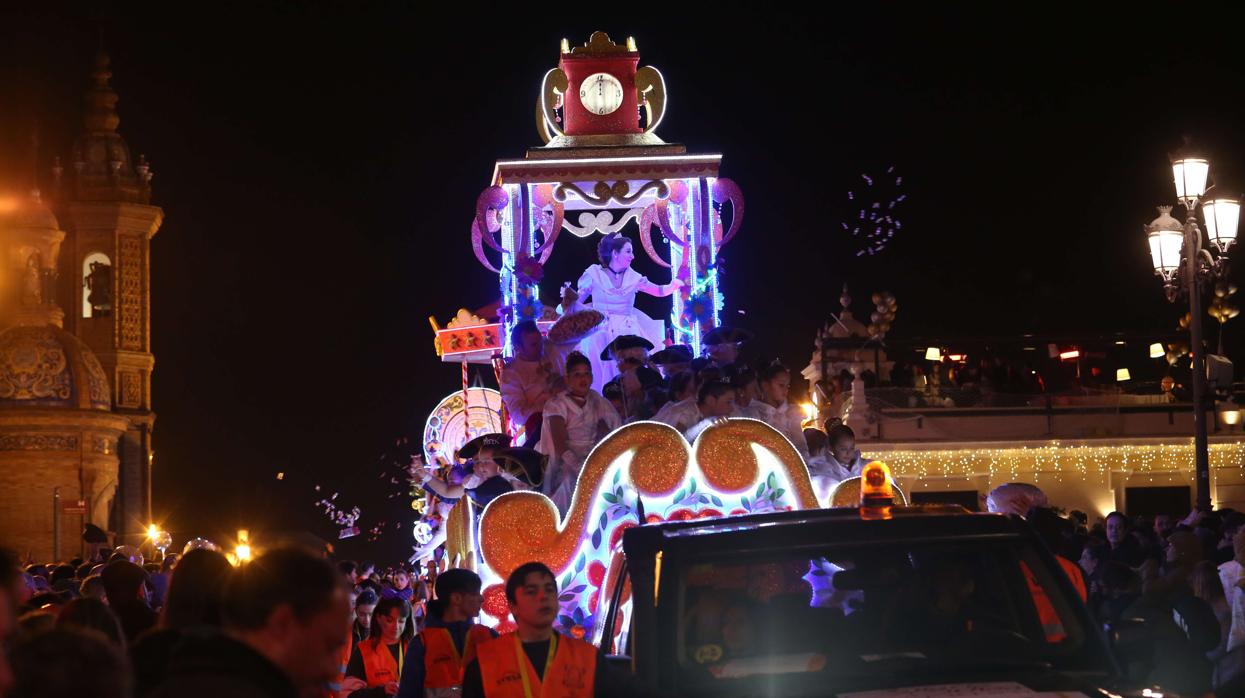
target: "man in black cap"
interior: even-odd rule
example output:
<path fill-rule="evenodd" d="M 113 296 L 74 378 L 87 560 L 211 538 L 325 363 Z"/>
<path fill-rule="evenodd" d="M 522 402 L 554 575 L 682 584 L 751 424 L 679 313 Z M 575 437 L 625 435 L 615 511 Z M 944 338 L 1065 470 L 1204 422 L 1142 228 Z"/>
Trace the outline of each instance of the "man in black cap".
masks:
<path fill-rule="evenodd" d="M 644 366 L 649 364 L 649 352 L 655 347 L 650 341 L 642 337 L 634 335 L 619 335 L 601 353 L 600 357 L 602 361 L 614 360 L 620 374 L 636 366 Z"/>
<path fill-rule="evenodd" d="M 723 369 L 737 362 L 742 344 L 751 340 L 755 337 L 751 332 L 737 328 L 723 327 L 717 327 L 703 336 L 702 343 L 706 352 L 715 365 Z"/>
<path fill-rule="evenodd" d="M 651 355 L 650 360 L 652 364 L 656 365 L 665 379 L 669 380 L 672 376 L 685 371 L 689 371 L 694 358 L 691 347 L 687 345 L 671 345 Z"/>
<path fill-rule="evenodd" d="M 127 560 L 116 560 L 105 566 L 101 574 L 103 586 L 108 603 L 120 621 L 128 642 L 132 643 L 138 635 L 155 625 L 159 617 L 149 606 L 148 576 L 143 568 Z"/>
<path fill-rule="evenodd" d="M 648 366 L 650 358 L 648 353 L 655 347 L 647 339 L 634 335 L 620 335 L 611 342 L 601 354 L 601 360 L 614 359 L 620 373 L 607 383 L 602 392 L 618 390 L 624 409 L 619 413 L 624 422 L 650 418 L 665 401 L 661 375 Z M 609 386 L 618 385 L 616 389 Z"/>

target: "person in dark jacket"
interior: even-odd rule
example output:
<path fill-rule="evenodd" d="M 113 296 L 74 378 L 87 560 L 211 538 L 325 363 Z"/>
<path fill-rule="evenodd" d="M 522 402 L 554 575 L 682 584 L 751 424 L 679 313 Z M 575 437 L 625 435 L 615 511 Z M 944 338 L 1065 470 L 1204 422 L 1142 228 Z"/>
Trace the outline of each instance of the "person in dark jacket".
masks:
<path fill-rule="evenodd" d="M 1167 537 L 1165 560 L 1160 570 L 1148 563 L 1143 572 L 1142 596 L 1124 616 L 1143 618 L 1154 637 L 1154 659 L 1148 680 L 1182 694 L 1201 695 L 1211 691 L 1212 666 L 1205 655 L 1220 644 L 1220 625 L 1209 604 L 1194 595 L 1189 579 L 1192 570 L 1202 558 L 1202 546 L 1196 535 L 1187 530 L 1178 530 Z"/>
<path fill-rule="evenodd" d="M 175 646 L 180 642 L 186 630 L 194 628 L 221 628 L 225 586 L 233 569 L 225 557 L 217 551 L 202 548 L 189 551 L 174 569 L 169 584 L 169 589 L 158 626 L 140 636 L 130 651 L 135 677 L 135 695 L 141 698 L 149 693 L 164 680 L 169 662 Z"/>
<path fill-rule="evenodd" d="M 108 603 L 121 622 L 128 643 L 133 643 L 141 633 L 156 625 L 158 618 L 150 606 L 147 586 L 148 575 L 141 567 L 127 560 L 116 560 L 106 565 L 101 575 Z"/>
<path fill-rule="evenodd" d="M 166 678 L 150 695 L 156 698 L 217 698 L 224 695 L 239 698 L 297 698 L 310 695 L 326 695 L 328 683 L 336 679 L 339 669 L 339 657 L 349 635 L 349 602 L 345 585 L 337 570 L 323 559 L 299 548 L 281 548 L 265 553 L 232 573 L 225 587 L 223 614 L 225 631 L 189 629 L 173 651 Z"/>
<path fill-rule="evenodd" d="M 428 686 L 429 661 L 428 645 L 433 644 L 434 662 L 448 657 L 459 660 L 460 666 L 454 668 L 459 675 L 475 657 L 475 649 L 481 641 L 497 637 L 497 632 L 473 622 L 481 610 L 482 596 L 482 580 L 476 573 L 465 569 L 451 569 L 438 576 L 435 583 L 436 599 L 430 603 L 427 625 L 424 631 L 410 644 L 399 684 L 398 698 L 425 698 L 427 688 L 437 689 L 447 693 L 455 687 L 461 688 L 461 677 L 450 686 Z M 454 652 L 444 652 L 447 637 Z"/>
<path fill-rule="evenodd" d="M 117 617 L 105 603 L 96 598 L 79 598 L 71 601 L 63 607 L 57 617 L 55 628 L 75 627 L 98 631 L 108 638 L 119 650 L 124 651 L 126 646 L 123 630 Z"/>
<path fill-rule="evenodd" d="M 9 655 L 13 668 L 14 681 L 11 696 L 15 698 L 128 698 L 130 685 L 127 662 L 122 651 L 98 631 L 80 627 L 58 627 L 22 638 L 14 646 Z"/>

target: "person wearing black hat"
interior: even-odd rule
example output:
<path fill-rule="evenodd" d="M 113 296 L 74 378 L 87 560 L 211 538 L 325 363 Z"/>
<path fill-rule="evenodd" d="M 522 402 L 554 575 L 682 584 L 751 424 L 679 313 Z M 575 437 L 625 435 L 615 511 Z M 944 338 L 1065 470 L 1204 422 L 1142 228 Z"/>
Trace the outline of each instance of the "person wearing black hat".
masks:
<path fill-rule="evenodd" d="M 601 360 L 614 359 L 618 374 L 603 387 L 603 391 L 609 391 L 612 385 L 617 385 L 622 399 L 623 409 L 620 415 L 625 422 L 651 418 L 666 400 L 661 374 L 649 367 L 649 352 L 654 346 L 641 336 L 624 335 L 617 338 L 603 350 L 600 356 Z"/>
<path fill-rule="evenodd" d="M 101 575 L 107 601 L 120 620 L 128 642 L 132 644 L 139 634 L 156 625 L 159 616 L 149 606 L 148 576 L 143 568 L 127 560 L 118 560 L 108 564 L 103 570 Z"/>
<path fill-rule="evenodd" d="M 724 327 L 717 327 L 705 334 L 702 340 L 705 351 L 714 364 L 722 368 L 736 363 L 739 359 L 740 348 L 744 342 L 751 341 L 754 337 L 753 333 L 743 329 Z"/>
<path fill-rule="evenodd" d="M 423 466 L 418 456 L 414 457 L 412 472 L 424 487 L 445 500 L 454 501 L 466 495 L 481 509 L 498 496 L 514 490 L 531 489 L 529 485 L 510 472 L 500 467 L 495 458 L 498 453 L 510 445 L 510 436 L 500 433 L 490 433 L 475 438 L 463 445 L 457 452 L 458 459 L 466 461 L 451 472 L 461 475 L 461 482 L 447 481 L 437 476 L 428 468 Z"/>
<path fill-rule="evenodd" d="M 618 373 L 624 372 L 634 365 L 648 365 L 650 357 L 649 353 L 654 347 L 653 343 L 642 337 L 631 335 L 620 335 L 601 351 L 600 356 L 601 361 L 614 360 Z"/>
<path fill-rule="evenodd" d="M 576 283 L 578 299 L 583 300 L 591 298 L 590 307 L 607 316 L 601 329 L 581 342 L 579 348 L 592 362 L 594 378 L 593 388 L 598 391 L 618 372 L 604 359 L 598 360 L 598 356 L 615 338 L 626 335 L 644 337 L 651 345 L 661 342 L 665 335 L 664 323 L 649 317 L 634 306 L 637 292 L 659 297 L 669 296 L 682 287 L 683 282 L 677 278 L 664 285 L 656 285 L 630 267 L 634 256 L 632 243 L 622 234 L 615 233 L 602 237 L 598 245 L 599 264 L 591 265 Z"/>
<path fill-rule="evenodd" d="M 668 380 L 675 375 L 691 369 L 691 364 L 694 359 L 691 347 L 687 345 L 672 345 L 650 355 L 650 362 L 657 366 L 663 377 Z"/>

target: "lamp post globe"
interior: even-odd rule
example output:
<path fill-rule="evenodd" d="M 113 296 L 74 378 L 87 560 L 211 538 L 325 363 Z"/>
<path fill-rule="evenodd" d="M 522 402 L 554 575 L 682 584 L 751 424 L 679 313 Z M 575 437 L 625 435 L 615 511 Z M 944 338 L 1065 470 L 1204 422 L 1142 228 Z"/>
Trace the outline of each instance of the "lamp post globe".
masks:
<path fill-rule="evenodd" d="M 1241 205 L 1239 197 L 1229 196 L 1220 196 L 1202 202 L 1202 210 L 1208 236 L 1211 242 L 1221 254 L 1226 254 L 1237 236 Z"/>
<path fill-rule="evenodd" d="M 1188 207 L 1192 209 L 1205 192 L 1209 173 L 1209 161 L 1204 158 L 1192 156 L 1182 156 L 1172 161 L 1172 168 L 1177 198 Z"/>

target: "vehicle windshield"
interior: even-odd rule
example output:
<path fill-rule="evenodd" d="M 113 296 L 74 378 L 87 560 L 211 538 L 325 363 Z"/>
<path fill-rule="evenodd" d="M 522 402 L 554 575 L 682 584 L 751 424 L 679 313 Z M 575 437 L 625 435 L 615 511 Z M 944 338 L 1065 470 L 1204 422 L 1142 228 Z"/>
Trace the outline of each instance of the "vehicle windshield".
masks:
<path fill-rule="evenodd" d="M 1110 672 L 1111 666 L 1098 641 L 1073 610 L 1080 600 L 1067 598 L 1037 551 L 1021 539 L 994 539 L 928 543 L 909 542 L 830 545 L 819 549 L 779 550 L 753 556 L 699 557 L 681 571 L 680 619 L 677 642 L 682 685 L 707 689 L 733 679 L 763 679 L 772 687 L 774 681 L 819 683 L 824 689 L 827 678 L 852 679 L 991 671 L 1014 674 L 1026 671 Z"/>

